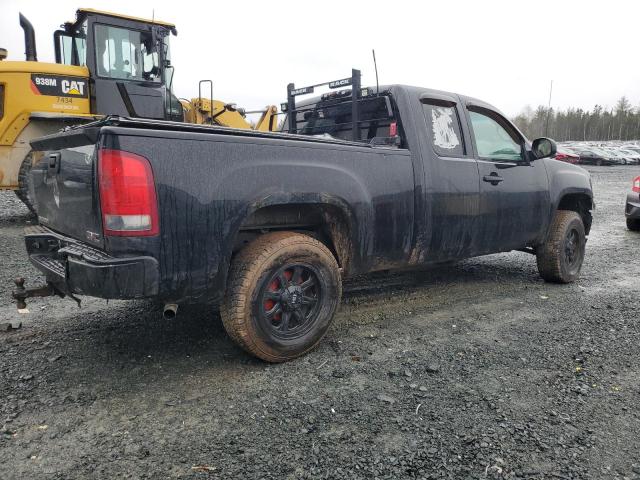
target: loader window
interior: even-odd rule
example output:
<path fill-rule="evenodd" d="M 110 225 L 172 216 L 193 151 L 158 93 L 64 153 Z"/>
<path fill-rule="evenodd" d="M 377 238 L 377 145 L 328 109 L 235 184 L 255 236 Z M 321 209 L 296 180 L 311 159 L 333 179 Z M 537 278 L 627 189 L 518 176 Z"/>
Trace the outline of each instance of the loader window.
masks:
<path fill-rule="evenodd" d="M 153 43 L 150 34 L 137 31 L 103 25 L 96 25 L 95 29 L 96 45 L 96 59 L 98 75 L 110 78 L 160 82 L 161 78 L 157 48 Z"/>
<path fill-rule="evenodd" d="M 85 21 L 79 25 L 76 32 L 72 35 L 62 31 L 57 32 L 53 39 L 57 39 L 56 50 L 57 61 L 67 65 L 86 66 L 86 40 L 87 22 Z"/>

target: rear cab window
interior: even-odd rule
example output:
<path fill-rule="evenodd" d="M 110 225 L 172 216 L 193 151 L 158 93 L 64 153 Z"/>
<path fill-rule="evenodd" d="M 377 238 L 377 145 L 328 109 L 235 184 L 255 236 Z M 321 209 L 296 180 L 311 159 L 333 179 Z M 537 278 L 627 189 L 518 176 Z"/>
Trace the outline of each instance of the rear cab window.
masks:
<path fill-rule="evenodd" d="M 324 95 L 318 100 L 305 103 L 297 106 L 295 114 L 296 118 L 295 132 L 299 134 L 353 141 L 352 102 L 349 90 Z M 358 101 L 359 115 L 359 138 L 355 140 L 365 143 L 375 143 L 380 139 L 387 139 L 401 135 L 396 111 L 391 95 L 387 92 L 377 95 L 370 90 L 363 89 L 367 94 Z M 285 121 L 283 131 L 287 132 L 287 121 Z M 398 143 L 403 144 L 401 139 Z"/>

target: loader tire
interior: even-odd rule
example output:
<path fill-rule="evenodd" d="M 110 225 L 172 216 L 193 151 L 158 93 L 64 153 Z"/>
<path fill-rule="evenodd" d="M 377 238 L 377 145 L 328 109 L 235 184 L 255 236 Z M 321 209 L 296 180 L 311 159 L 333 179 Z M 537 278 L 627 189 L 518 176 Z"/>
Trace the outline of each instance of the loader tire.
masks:
<path fill-rule="evenodd" d="M 581 217 L 577 212 L 564 210 L 557 210 L 546 242 L 536 249 L 538 272 L 545 281 L 557 283 L 571 283 L 578 278 L 585 254 L 586 239 L 584 225 Z"/>
<path fill-rule="evenodd" d="M 27 207 L 32 215 L 37 215 L 35 208 L 35 201 L 32 197 L 30 188 L 31 176 L 30 174 L 32 166 L 32 152 L 29 152 L 25 157 L 21 165 L 18 175 L 18 187 L 15 191 L 16 195 Z"/>
<path fill-rule="evenodd" d="M 239 252 L 232 261 L 225 295 L 220 310 L 224 327 L 232 339 L 246 351 L 267 362 L 282 362 L 298 357 L 312 350 L 324 336 L 332 321 L 340 301 L 342 289 L 340 272 L 335 257 L 325 245 L 310 236 L 293 232 L 272 232 L 259 237 Z"/>

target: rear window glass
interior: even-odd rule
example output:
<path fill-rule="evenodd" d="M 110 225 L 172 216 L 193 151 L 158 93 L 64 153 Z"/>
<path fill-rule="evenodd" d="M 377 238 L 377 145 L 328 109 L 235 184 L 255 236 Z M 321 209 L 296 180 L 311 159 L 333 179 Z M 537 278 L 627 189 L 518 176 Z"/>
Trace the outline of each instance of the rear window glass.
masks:
<path fill-rule="evenodd" d="M 455 107 L 451 106 L 444 106 L 426 103 L 423 103 L 423 111 L 427 127 L 427 131 L 430 137 L 434 150 L 438 156 L 449 157 L 459 157 L 465 155 L 465 151 L 458 114 Z"/>
<path fill-rule="evenodd" d="M 307 135 L 328 136 L 344 140 L 353 140 L 352 115 L 352 101 L 337 102 L 332 100 L 304 106 L 300 105 L 297 108 L 297 133 Z M 376 137 L 390 137 L 390 126 L 394 119 L 390 117 L 384 97 L 373 97 L 360 100 L 359 109 L 360 141 L 369 141 Z"/>

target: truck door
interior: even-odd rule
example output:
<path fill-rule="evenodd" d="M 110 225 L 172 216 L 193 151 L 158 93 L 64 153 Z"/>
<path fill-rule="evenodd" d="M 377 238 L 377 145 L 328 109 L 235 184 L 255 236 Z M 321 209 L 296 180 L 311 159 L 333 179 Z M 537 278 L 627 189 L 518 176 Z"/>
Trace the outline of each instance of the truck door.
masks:
<path fill-rule="evenodd" d="M 467 112 L 475 154 L 477 158 L 480 178 L 480 218 L 478 235 L 485 253 L 503 251 L 534 245 L 549 222 L 549 214 L 550 202 L 548 190 L 548 180 L 544 162 L 527 160 L 525 148 L 525 140 L 515 128 L 500 114 L 488 108 L 468 104 Z"/>
<path fill-rule="evenodd" d="M 126 116 L 159 119 L 164 119 L 166 114 L 166 88 L 162 79 L 159 47 L 150 30 L 145 31 L 98 23 L 92 23 L 94 38 L 92 57 L 88 62 L 92 75 L 92 109 L 99 114 L 116 114 Z"/>
<path fill-rule="evenodd" d="M 423 156 L 425 195 L 425 234 L 422 243 L 424 262 L 440 262 L 474 255 L 477 248 L 475 244 L 476 227 L 479 202 L 479 182 L 478 167 L 468 140 L 468 131 L 466 125 L 460 120 L 464 118 L 457 98 L 439 93 L 424 93 L 420 98 L 422 112 L 424 120 Z"/>

